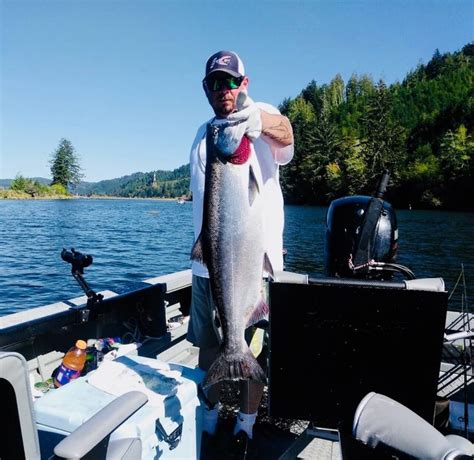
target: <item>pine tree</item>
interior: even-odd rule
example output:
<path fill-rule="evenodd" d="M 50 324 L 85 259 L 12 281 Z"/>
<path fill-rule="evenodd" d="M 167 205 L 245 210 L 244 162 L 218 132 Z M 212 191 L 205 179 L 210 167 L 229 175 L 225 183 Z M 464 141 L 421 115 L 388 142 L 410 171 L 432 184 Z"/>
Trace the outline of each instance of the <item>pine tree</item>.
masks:
<path fill-rule="evenodd" d="M 311 159 L 314 152 L 314 141 L 313 134 L 316 118 L 312 104 L 308 102 L 301 96 L 291 102 L 289 108 L 287 115 L 291 121 L 294 135 L 298 142 L 295 142 L 294 158 L 286 167 L 282 169 L 282 185 L 284 196 L 294 202 L 313 202 L 312 186 L 310 179 L 313 173 L 313 163 Z"/>
<path fill-rule="evenodd" d="M 454 132 L 450 130 L 443 136 L 441 144 L 440 157 L 442 163 L 443 171 L 447 181 L 452 181 L 460 177 L 469 175 L 470 169 L 472 170 L 472 164 L 474 153 L 474 140 L 472 136 L 468 135 L 467 131 L 464 125 L 460 125 L 458 129 Z"/>
<path fill-rule="evenodd" d="M 324 95 L 326 102 L 323 102 L 322 110 L 327 109 L 324 107 L 325 103 L 329 103 L 329 110 L 336 108 L 344 102 L 345 86 L 344 82 L 340 74 L 337 74 L 333 80 L 330 83 Z"/>
<path fill-rule="evenodd" d="M 71 185 L 73 186 L 80 182 L 83 176 L 81 173 L 81 166 L 80 168 L 78 157 L 72 144 L 68 139 L 62 138 L 59 143 L 58 147 L 52 155 L 50 162 L 51 166 L 52 184 L 62 184 L 66 189 Z"/>
<path fill-rule="evenodd" d="M 323 193 L 329 198 L 336 196 L 342 185 L 342 175 L 340 165 L 342 159 L 341 154 L 341 141 L 330 118 L 330 112 L 334 102 L 334 93 L 331 89 L 326 92 L 321 112 L 315 129 L 314 138 L 314 153 L 312 157 L 312 183 L 315 195 Z"/>
<path fill-rule="evenodd" d="M 404 155 L 404 141 L 403 129 L 393 121 L 392 110 L 391 96 L 384 83 L 381 79 L 376 86 L 375 93 L 371 96 L 367 110 L 362 119 L 365 136 L 363 143 L 363 156 L 367 164 L 368 180 L 371 181 L 379 176 L 383 170 L 388 168 L 391 172 L 391 177 L 396 180 L 399 176 L 400 170 Z"/>

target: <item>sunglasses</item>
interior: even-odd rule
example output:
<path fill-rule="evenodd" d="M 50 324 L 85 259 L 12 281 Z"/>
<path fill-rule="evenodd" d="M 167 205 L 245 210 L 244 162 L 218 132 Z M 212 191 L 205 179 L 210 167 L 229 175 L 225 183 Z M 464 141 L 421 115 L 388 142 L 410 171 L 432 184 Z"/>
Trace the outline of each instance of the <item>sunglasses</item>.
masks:
<path fill-rule="evenodd" d="M 204 80 L 209 91 L 214 92 L 219 91 L 223 89 L 234 90 L 240 87 L 244 77 L 240 77 L 228 76 L 230 77 L 219 78 L 211 77 Z"/>

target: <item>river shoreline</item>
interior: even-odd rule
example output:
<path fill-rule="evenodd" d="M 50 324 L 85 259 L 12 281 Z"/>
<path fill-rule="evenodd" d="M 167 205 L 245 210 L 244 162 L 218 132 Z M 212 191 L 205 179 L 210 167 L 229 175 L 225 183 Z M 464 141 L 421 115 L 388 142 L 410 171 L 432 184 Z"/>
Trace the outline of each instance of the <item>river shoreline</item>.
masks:
<path fill-rule="evenodd" d="M 0 199 L 13 201 L 32 200 L 36 201 L 39 200 L 88 200 L 92 199 L 109 200 L 141 200 L 164 201 L 176 201 L 180 198 L 145 197 L 124 197 L 116 196 L 94 195 L 89 196 L 69 195 L 50 195 L 30 196 L 26 194 L 19 194 L 19 193 L 12 196 L 8 196 L 4 194 L 0 194 Z M 183 201 L 192 201 L 187 199 Z"/>
<path fill-rule="evenodd" d="M 16 192 L 12 197 L 5 193 L 9 190 L 0 190 L 0 201 L 4 200 L 15 201 L 31 200 L 35 201 L 46 200 L 97 200 L 146 200 L 153 201 L 176 202 L 183 198 L 178 197 L 173 198 L 153 197 L 125 197 L 119 196 L 97 195 L 86 196 L 80 195 L 42 195 L 33 197 L 23 192 Z M 474 213 L 474 208 L 462 209 L 451 209 L 440 207 L 436 208 L 430 207 L 422 207 L 418 208 L 410 207 L 400 207 L 394 206 L 395 210 L 420 211 L 431 211 L 435 212 L 442 211 L 458 213 Z M 289 205 L 309 207 L 328 207 L 320 204 L 287 203 L 286 203 L 284 205 Z M 184 202 L 188 202 L 192 203 L 192 199 L 184 198 Z"/>

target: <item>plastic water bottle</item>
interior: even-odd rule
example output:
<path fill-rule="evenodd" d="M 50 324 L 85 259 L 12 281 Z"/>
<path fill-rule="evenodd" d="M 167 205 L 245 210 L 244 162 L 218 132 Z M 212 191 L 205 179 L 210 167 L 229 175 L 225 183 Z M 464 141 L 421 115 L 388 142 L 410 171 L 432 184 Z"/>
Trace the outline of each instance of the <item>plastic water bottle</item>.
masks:
<path fill-rule="evenodd" d="M 54 378 L 54 383 L 57 388 L 66 384 L 70 381 L 79 377 L 85 364 L 87 355 L 86 350 L 87 345 L 85 341 L 81 340 L 77 340 L 75 346 L 69 349 L 69 350 L 64 357 L 62 362 Z"/>

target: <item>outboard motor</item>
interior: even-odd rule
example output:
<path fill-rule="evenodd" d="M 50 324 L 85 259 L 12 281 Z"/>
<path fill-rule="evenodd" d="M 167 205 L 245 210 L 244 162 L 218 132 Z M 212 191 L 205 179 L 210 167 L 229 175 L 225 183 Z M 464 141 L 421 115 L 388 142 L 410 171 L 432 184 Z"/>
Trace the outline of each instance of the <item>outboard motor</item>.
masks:
<path fill-rule="evenodd" d="M 398 230 L 395 212 L 391 205 L 383 199 L 389 176 L 388 171 L 384 171 L 373 197 L 359 195 L 340 198 L 333 201 L 330 205 L 327 213 L 326 226 L 325 257 L 325 275 L 333 277 L 359 278 L 383 280 L 391 279 L 394 272 L 401 272 L 409 279 L 415 278 L 413 273 L 405 267 L 395 264 L 397 250 Z"/>

